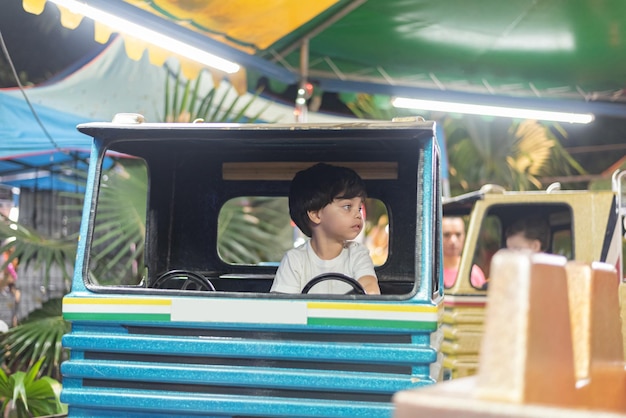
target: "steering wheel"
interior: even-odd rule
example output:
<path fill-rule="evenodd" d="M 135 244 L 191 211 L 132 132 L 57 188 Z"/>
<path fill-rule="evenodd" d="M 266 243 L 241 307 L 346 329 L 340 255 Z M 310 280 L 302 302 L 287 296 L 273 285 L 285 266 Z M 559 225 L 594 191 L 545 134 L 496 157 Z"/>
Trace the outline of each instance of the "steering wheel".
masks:
<path fill-rule="evenodd" d="M 308 282 L 302 290 L 301 294 L 308 294 L 312 287 L 316 285 L 321 282 L 331 280 L 337 280 L 348 284 L 352 286 L 353 290 L 345 294 L 366 294 L 365 290 L 359 282 L 355 279 L 340 273 L 330 272 L 321 274 L 315 277 Z"/>
<path fill-rule="evenodd" d="M 196 272 L 184 270 L 170 270 L 160 275 L 153 284 L 153 288 L 162 289 L 168 283 L 182 277 L 187 277 L 181 289 L 182 290 L 196 290 L 215 291 L 214 285 L 204 276 Z"/>

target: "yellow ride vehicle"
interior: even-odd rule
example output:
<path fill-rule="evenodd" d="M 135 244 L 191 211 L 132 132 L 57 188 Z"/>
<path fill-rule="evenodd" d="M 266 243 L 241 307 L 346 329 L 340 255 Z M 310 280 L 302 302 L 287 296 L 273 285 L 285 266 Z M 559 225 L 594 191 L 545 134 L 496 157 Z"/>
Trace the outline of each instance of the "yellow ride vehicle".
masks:
<path fill-rule="evenodd" d="M 621 270 L 623 232 L 620 197 L 622 173 L 616 173 L 613 179 L 613 190 L 596 191 L 578 190 L 561 190 L 557 183 L 543 191 L 521 192 L 506 191 L 499 186 L 485 185 L 478 191 L 443 200 L 443 217 L 461 217 L 467 226 L 465 240 L 456 278 L 453 284 L 445 289 L 443 322 L 444 338 L 442 349 L 444 356 L 444 378 L 449 379 L 476 374 L 483 331 L 485 306 L 489 284 L 489 273 L 492 257 L 499 249 L 506 248 L 507 236 L 515 232 L 515 226 L 521 219 L 532 218 L 541 220 L 545 226 L 546 244 L 540 251 L 564 256 L 568 259 L 589 263 L 599 260 L 615 266 L 622 278 Z M 470 279 L 471 271 L 477 267 L 481 269 L 486 279 L 486 285 L 479 287 L 472 285 Z M 620 295 L 626 295 L 626 289 L 624 283 L 620 287 Z"/>

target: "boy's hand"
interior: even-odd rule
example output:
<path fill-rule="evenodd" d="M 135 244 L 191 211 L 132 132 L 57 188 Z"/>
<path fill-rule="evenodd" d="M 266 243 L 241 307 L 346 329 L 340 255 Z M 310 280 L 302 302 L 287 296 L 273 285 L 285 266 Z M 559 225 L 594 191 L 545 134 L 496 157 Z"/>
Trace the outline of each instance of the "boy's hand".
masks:
<path fill-rule="evenodd" d="M 368 295 L 380 295 L 380 290 L 376 276 L 364 276 L 360 278 L 359 277 L 358 281 L 364 289 Z"/>

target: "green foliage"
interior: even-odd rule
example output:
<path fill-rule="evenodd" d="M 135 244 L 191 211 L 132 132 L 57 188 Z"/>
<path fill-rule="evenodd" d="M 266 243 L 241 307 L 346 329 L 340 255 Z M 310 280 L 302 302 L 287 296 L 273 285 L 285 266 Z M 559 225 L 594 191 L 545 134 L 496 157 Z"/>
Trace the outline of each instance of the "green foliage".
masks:
<path fill-rule="evenodd" d="M 220 213 L 218 221 L 218 251 L 221 258 L 230 263 L 243 264 L 254 264 L 265 261 L 279 261 L 286 250 L 291 247 L 293 230 L 290 225 L 287 198 L 282 199 L 262 197 L 251 197 L 249 198 L 238 198 L 226 203 Z"/>
<path fill-rule="evenodd" d="M 38 363 L 45 374 L 57 379 L 61 378 L 59 367 L 61 362 L 64 358 L 65 353 L 61 343 L 62 336 L 70 330 L 70 324 L 62 318 L 62 299 L 55 299 L 45 302 L 41 308 L 32 312 L 22 324 L 12 328 L 1 336 L 3 360 L 8 368 L 13 371 L 26 370 Z"/>
<path fill-rule="evenodd" d="M 72 263 L 75 258 L 76 250 L 76 237 L 60 239 L 55 239 L 44 236 L 38 233 L 33 229 L 24 225 L 10 221 L 7 217 L 0 215 L 0 240 L 3 244 L 0 247 L 0 253 L 6 252 L 10 253 L 10 257 L 0 268 L 4 269 L 8 263 L 17 258 L 23 267 L 31 266 L 36 269 L 43 266 L 45 273 L 45 281 L 47 282 L 51 268 L 57 266 L 67 280 L 71 276 L 67 269 L 68 263 Z"/>
<path fill-rule="evenodd" d="M 116 162 L 103 178 L 97 204 L 92 247 L 89 263 L 89 268 L 93 280 L 100 284 L 119 283 L 120 277 L 127 278 L 127 284 L 137 284 L 140 272 L 133 272 L 133 267 L 142 262 L 145 242 L 146 217 L 147 175 L 145 164 L 141 160 L 125 159 Z"/>
<path fill-rule="evenodd" d="M 60 385 L 53 377 L 60 379 L 60 364 L 66 355 L 61 343 L 62 336 L 70 330 L 70 324 L 62 318 L 62 300 L 47 301 L 42 308 L 31 313 L 25 321 L 1 336 L 2 344 L 1 354 L 6 367 L 15 373 L 9 376 L 0 369 L 0 396 L 3 400 L 2 410 L 10 417 L 40 416 L 67 412 L 59 401 Z M 141 161 L 120 158 L 103 176 L 102 187 L 99 194 L 89 270 L 93 279 L 102 284 L 113 283 L 120 277 L 128 277 L 134 266 L 143 261 L 147 186 L 146 168 Z M 271 202 L 254 201 L 250 207 L 238 206 L 228 210 L 223 225 L 229 225 L 220 247 L 226 253 L 231 254 L 234 260 L 267 260 L 265 252 L 284 231 L 272 222 L 276 209 Z M 76 258 L 76 236 L 63 239 L 48 238 L 32 229 L 2 217 L 0 223 L 1 252 L 8 251 L 12 254 L 8 262 L 17 257 L 22 266 L 44 267 L 46 282 L 52 268 L 58 266 L 67 280 L 71 276 L 66 267 Z M 185 85 L 179 97 L 180 77 L 166 98 L 166 119 L 181 121 L 199 119 L 217 121 L 255 121 L 261 117 L 261 112 L 251 116 L 245 116 L 259 92 L 239 110 L 234 110 L 240 97 L 228 103 L 228 90 L 221 97 L 214 88 L 202 98 L 198 96 L 200 77 L 196 80 L 192 90 L 189 80 Z M 79 217 L 82 210 L 84 196 L 79 193 L 63 193 L 67 197 L 76 198 L 76 204 L 65 207 Z M 79 175 L 76 180 L 82 187 L 87 173 L 74 173 Z M 254 232 L 251 240 L 243 232 L 253 225 Z M 48 375 L 39 379 L 35 378 L 40 371 Z"/>
<path fill-rule="evenodd" d="M 284 239 L 290 231 L 289 224 L 285 225 L 279 224 L 285 218 L 281 212 L 280 203 L 273 199 L 254 197 L 249 199 L 239 199 L 226 205 L 222 211 L 218 220 L 219 230 L 218 252 L 223 259 L 232 263 L 255 263 L 279 258 L 278 251 L 282 255 L 286 245 L 275 245 L 289 241 Z M 221 93 L 218 88 L 213 87 L 204 95 L 200 95 L 203 72 L 194 80 L 183 80 L 179 71 L 172 85 L 169 76 L 166 80 L 164 122 L 187 122 L 199 120 L 205 122 L 255 122 L 261 119 L 268 105 L 255 114 L 248 115 L 248 111 L 262 91 L 261 88 L 236 111 L 237 106 L 243 98 L 238 95 L 229 103 L 228 96 L 233 94 L 234 89 L 231 85 Z M 145 191 L 137 189 L 136 195 L 145 197 Z"/>
<path fill-rule="evenodd" d="M 229 102 L 227 97 L 233 94 L 234 89 L 231 85 L 220 93 L 218 88 L 214 86 L 205 94 L 201 96 L 202 71 L 196 80 L 183 80 L 179 71 L 176 76 L 173 85 L 170 85 L 170 77 L 166 77 L 165 96 L 165 105 L 163 121 L 168 122 L 190 122 L 199 120 L 205 122 L 227 122 L 250 123 L 260 120 L 269 104 L 255 114 L 250 115 L 246 114 L 262 91 L 260 88 L 255 94 L 245 102 L 241 108 L 236 110 L 238 104 L 243 97 L 239 95 Z"/>
<path fill-rule="evenodd" d="M 39 359 L 27 372 L 16 372 L 9 376 L 0 368 L 0 397 L 3 401 L 2 408 L 5 417 L 14 417 L 18 418 L 29 417 L 37 417 L 67 412 L 66 408 L 59 400 L 61 386 L 58 381 L 47 376 L 37 379 L 43 359 Z"/>
<path fill-rule="evenodd" d="M 98 200 L 94 237 L 89 267 L 93 280 L 101 284 L 119 283 L 119 277 L 126 277 L 127 284 L 137 284 L 141 271 L 135 272 L 135 276 L 129 274 L 138 263 L 143 260 L 147 186 L 145 166 L 141 162 L 128 159 L 118 159 L 105 175 Z M 235 122 L 255 121 L 261 118 L 264 109 L 253 115 L 246 114 L 260 93 L 259 91 L 236 111 L 241 97 L 237 95 L 233 101 L 228 99 L 232 86 L 221 93 L 214 87 L 204 96 L 200 95 L 202 79 L 202 74 L 195 80 L 183 81 L 179 73 L 171 87 L 169 76 L 166 80 L 165 121 L 187 122 L 198 119 L 215 122 Z M 23 266 L 45 267 L 46 281 L 53 266 L 59 267 L 66 279 L 71 278 L 67 266 L 72 264 L 76 255 L 77 236 L 64 239 L 54 239 L 43 236 L 32 229 L 5 219 L 0 222 L 0 238 L 4 243 L 0 251 L 12 251 L 11 259 L 18 258 Z M 79 193 L 64 193 L 64 196 L 75 198 L 77 203 L 65 209 L 75 210 L 78 218 L 82 212 L 83 195 Z M 83 185 L 87 174 L 74 171 L 77 183 Z M 235 223 L 246 220 L 242 213 L 232 218 Z M 257 252 L 258 248 L 252 248 L 252 253 Z"/>
<path fill-rule="evenodd" d="M 492 118 L 468 116 L 454 118 L 446 116 L 437 121 L 443 124 L 449 165 L 450 185 L 453 195 L 477 189 L 487 183 L 496 183 L 510 190 L 526 190 L 543 188 L 541 178 L 546 177 L 585 174 L 585 170 L 563 147 L 554 134 L 566 139 L 566 133 L 559 124 L 546 125 L 532 120 L 513 121 L 506 118 Z M 340 96 L 351 111 L 359 118 L 383 120 L 412 115 L 409 111 L 391 107 L 389 97 L 364 94 L 344 94 Z"/>
<path fill-rule="evenodd" d="M 391 121 L 394 117 L 407 116 L 414 116 L 414 114 L 406 110 L 395 108 L 390 104 L 390 98 L 387 96 L 372 95 L 366 94 L 343 93 L 339 96 L 356 117 L 361 119 L 382 120 Z"/>
<path fill-rule="evenodd" d="M 584 169 L 566 152 L 549 127 L 532 120 L 517 121 L 512 123 L 507 119 L 496 118 L 490 121 L 475 117 L 465 117 L 461 119 L 446 118 L 443 123 L 446 138 L 449 163 L 450 184 L 453 195 L 477 189 L 487 183 L 496 183 L 510 190 L 529 190 L 542 188 L 541 177 L 558 175 L 585 174 Z M 554 129 L 560 129 L 559 125 L 554 125 Z"/>

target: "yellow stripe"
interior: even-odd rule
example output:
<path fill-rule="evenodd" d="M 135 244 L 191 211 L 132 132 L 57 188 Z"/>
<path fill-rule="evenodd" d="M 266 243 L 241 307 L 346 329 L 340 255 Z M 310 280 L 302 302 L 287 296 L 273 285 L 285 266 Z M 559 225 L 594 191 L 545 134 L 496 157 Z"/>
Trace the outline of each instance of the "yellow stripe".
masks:
<path fill-rule="evenodd" d="M 159 305 L 166 306 L 171 305 L 172 301 L 169 299 L 145 299 L 107 298 L 66 298 L 63 301 L 64 304 L 91 305 Z"/>
<path fill-rule="evenodd" d="M 306 306 L 310 309 L 321 309 L 344 310 L 382 311 L 418 312 L 424 312 L 433 313 L 438 312 L 439 306 L 408 305 L 395 305 L 373 304 L 358 304 L 342 303 L 320 302 L 309 302 Z"/>

